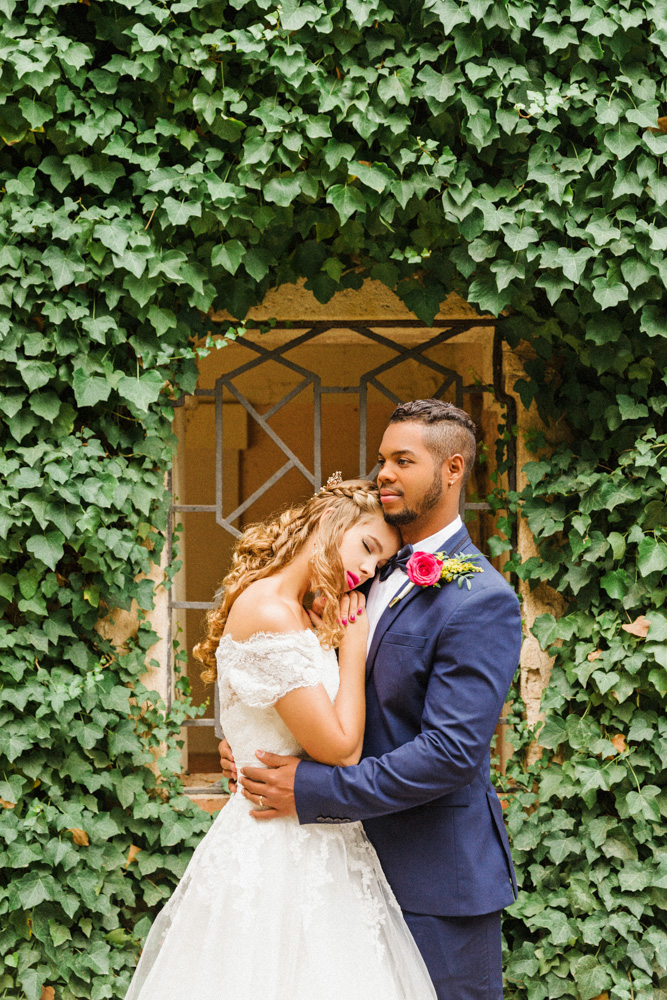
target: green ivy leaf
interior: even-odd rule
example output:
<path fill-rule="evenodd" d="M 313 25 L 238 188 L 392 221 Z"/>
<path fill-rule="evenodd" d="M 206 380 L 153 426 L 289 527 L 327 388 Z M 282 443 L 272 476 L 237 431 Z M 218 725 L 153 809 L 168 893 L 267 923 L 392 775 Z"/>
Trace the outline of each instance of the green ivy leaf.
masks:
<path fill-rule="evenodd" d="M 329 118 L 326 114 L 313 116 L 308 118 L 306 125 L 306 133 L 308 137 L 312 139 L 323 138 L 330 138 L 332 134 Z"/>
<path fill-rule="evenodd" d="M 43 901 L 52 898 L 49 891 L 53 882 L 52 878 L 46 876 L 44 872 L 34 871 L 18 879 L 11 887 L 11 896 L 22 908 L 27 910 L 33 908 Z"/>
<path fill-rule="evenodd" d="M 642 576 L 647 576 L 654 572 L 661 572 L 667 568 L 667 543 L 661 542 L 654 538 L 650 537 L 643 538 L 638 547 L 638 551 L 637 566 Z"/>
<path fill-rule="evenodd" d="M 600 584 L 610 597 L 615 600 L 621 600 L 625 595 L 629 588 L 630 582 L 628 574 L 624 569 L 620 568 L 606 573 L 601 579 Z"/>
<path fill-rule="evenodd" d="M 402 105 L 409 105 L 411 97 L 411 91 L 412 89 L 408 80 L 404 78 L 400 71 L 397 71 L 380 79 L 378 83 L 378 93 L 381 99 L 386 103 L 394 101 Z"/>
<path fill-rule="evenodd" d="M 102 225 L 97 225 L 94 232 L 95 237 L 106 247 L 116 254 L 123 254 L 127 246 L 130 237 L 132 233 L 132 227 L 128 220 L 122 219 L 117 219 L 110 223 Z"/>
<path fill-rule="evenodd" d="M 50 919 L 48 923 L 50 935 L 54 945 L 56 948 L 68 941 L 72 940 L 72 936 L 69 927 L 65 926 L 54 919 Z"/>
<path fill-rule="evenodd" d="M 624 891 L 629 892 L 635 892 L 640 891 L 647 887 L 651 881 L 651 876 L 644 865 L 637 861 L 630 861 L 625 863 L 622 869 L 619 873 L 619 884 Z M 632 801 L 636 804 L 637 800 L 644 802 L 639 793 L 628 793 L 633 796 Z"/>
<path fill-rule="evenodd" d="M 338 214 L 341 225 L 344 225 L 353 214 L 365 211 L 366 203 L 364 198 L 360 191 L 352 186 L 337 184 L 329 188 L 326 195 L 326 201 L 333 206 Z"/>
<path fill-rule="evenodd" d="M 57 416 L 61 407 L 61 402 L 57 395 L 53 392 L 33 393 L 30 398 L 30 407 L 37 415 L 48 421 L 53 421 Z"/>
<path fill-rule="evenodd" d="M 232 275 L 235 274 L 245 254 L 245 249 L 242 243 L 237 240 L 230 240 L 224 244 L 213 249 L 211 259 L 212 266 L 221 266 Z"/>
<path fill-rule="evenodd" d="M 604 145 L 619 159 L 625 159 L 641 142 L 637 129 L 632 125 L 627 125 L 618 123 L 619 125 L 607 132 L 604 136 Z"/>
<path fill-rule="evenodd" d="M 175 812 L 172 812 L 163 825 L 160 831 L 160 842 L 162 846 L 169 847 L 189 837 L 192 831 L 192 823 L 190 819 Z"/>
<path fill-rule="evenodd" d="M 563 742 L 567 739 L 568 733 L 565 723 L 560 719 L 554 717 L 547 720 L 544 726 L 539 733 L 539 741 L 540 745 L 548 749 L 555 749 Z"/>
<path fill-rule="evenodd" d="M 277 204 L 281 207 L 288 207 L 300 193 L 301 189 L 298 178 L 294 175 L 271 178 L 263 188 L 264 196 L 268 202 Z"/>
<path fill-rule="evenodd" d="M 643 514 L 643 527 L 645 531 L 650 531 L 658 527 L 667 527 L 667 503 L 659 500 L 653 500 L 648 503 L 645 508 Z"/>
<path fill-rule="evenodd" d="M 593 296 L 595 300 L 604 309 L 616 307 L 619 303 L 628 299 L 628 290 L 626 285 L 622 282 L 613 274 L 609 274 L 605 277 L 595 278 L 593 281 Z"/>
<path fill-rule="evenodd" d="M 28 434 L 36 427 L 39 422 L 36 415 L 27 410 L 20 411 L 13 417 L 7 421 L 7 425 L 12 435 L 17 442 L 21 443 Z"/>
<path fill-rule="evenodd" d="M 604 840 L 601 845 L 602 852 L 607 857 L 617 858 L 624 861 L 633 860 L 637 860 L 637 849 L 636 845 L 632 843 L 625 831 L 620 826 L 613 829 L 610 833 Z"/>
<path fill-rule="evenodd" d="M 651 304 L 644 307 L 641 314 L 641 330 L 651 337 L 662 337 L 667 336 L 667 319 L 663 310 L 653 304 Z"/>
<path fill-rule="evenodd" d="M 575 27 L 571 24 L 556 23 L 555 21 L 545 21 L 535 29 L 535 35 L 543 39 L 546 48 L 549 53 L 554 53 L 566 48 L 571 45 L 576 45 L 579 40 Z"/>
<path fill-rule="evenodd" d="M 617 400 L 622 420 L 642 419 L 649 416 L 649 412 L 646 405 L 637 401 L 627 394 L 618 393 Z"/>
<path fill-rule="evenodd" d="M 335 170 L 342 161 L 349 161 L 355 156 L 355 147 L 349 143 L 340 142 L 335 139 L 331 139 L 324 148 L 323 153 L 323 157 L 330 170 Z"/>
<path fill-rule="evenodd" d="M 193 108 L 199 117 L 203 117 L 204 121 L 209 125 L 212 125 L 217 116 L 218 112 L 225 107 L 225 99 L 224 94 L 220 93 L 216 94 L 210 94 L 202 92 L 198 92 L 193 97 Z"/>
<path fill-rule="evenodd" d="M 117 385 L 117 391 L 122 398 L 129 401 L 139 412 L 147 412 L 150 406 L 157 401 L 164 385 L 164 379 L 157 371 L 149 370 L 139 377 L 121 376 Z"/>
<path fill-rule="evenodd" d="M 56 368 L 51 362 L 42 362 L 31 359 L 19 359 L 17 363 L 17 368 L 25 384 L 31 392 L 43 387 L 55 377 L 56 373 Z"/>
<path fill-rule="evenodd" d="M 26 548 L 35 556 L 47 565 L 50 569 L 55 570 L 57 564 L 64 554 L 64 546 L 65 539 L 61 532 L 56 529 L 47 532 L 42 535 L 35 535 L 28 539 L 26 543 Z"/>
<path fill-rule="evenodd" d="M 272 257 L 266 250 L 260 249 L 251 249 L 246 252 L 243 259 L 243 263 L 245 268 L 248 273 L 255 281 L 260 282 L 268 273 L 272 262 Z"/>
<path fill-rule="evenodd" d="M 31 747 L 31 742 L 27 736 L 7 731 L 0 730 L 0 753 L 7 757 L 10 763 Z"/>
<path fill-rule="evenodd" d="M 370 166 L 364 164 L 357 161 L 350 164 L 349 169 L 352 174 L 357 176 L 365 185 L 380 193 L 384 191 L 391 183 L 393 179 L 391 172 L 382 166 L 374 164 Z"/>
<path fill-rule="evenodd" d="M 44 970 L 37 968 L 28 968 L 21 971 L 18 978 L 23 991 L 27 1000 L 41 1000 L 42 992 Z"/>
<path fill-rule="evenodd" d="M 177 226 L 182 226 L 188 223 L 191 218 L 201 217 L 201 206 L 198 202 L 190 201 L 179 201 L 169 196 L 163 200 L 162 206 L 171 224 Z"/>
<path fill-rule="evenodd" d="M 300 3 L 300 0 L 283 0 L 281 7 L 281 25 L 284 30 L 291 32 L 300 30 L 307 24 L 311 24 L 317 22 L 322 15 L 322 10 L 312 3 Z"/>
<path fill-rule="evenodd" d="M 50 269 L 53 279 L 55 288 L 59 289 L 72 283 L 78 275 L 85 271 L 85 266 L 80 254 L 75 249 L 68 253 L 58 247 L 52 245 L 42 254 L 42 262 Z"/>
<path fill-rule="evenodd" d="M 625 259 L 621 265 L 622 276 L 632 289 L 636 289 L 642 284 L 648 281 L 656 272 L 654 268 L 648 265 L 640 257 L 631 257 Z"/>
<path fill-rule="evenodd" d="M 500 290 L 495 280 L 490 276 L 483 276 L 474 280 L 471 284 L 469 290 L 469 298 L 471 302 L 476 302 L 483 312 L 488 312 L 495 316 L 499 315 L 508 304 L 511 298 L 506 289 Z"/>
<path fill-rule="evenodd" d="M 575 252 L 565 247 L 559 247 L 557 254 L 557 260 L 565 276 L 573 282 L 578 283 L 582 277 L 588 261 L 591 257 L 595 256 L 595 251 L 589 248 L 583 248 Z"/>
<path fill-rule="evenodd" d="M 579 1000 L 592 1000 L 608 989 L 612 983 L 612 979 L 608 971 L 598 960 L 594 955 L 586 955 L 577 962 L 574 974 Z"/>
<path fill-rule="evenodd" d="M 525 249 L 539 239 L 539 235 L 536 229 L 530 226 L 520 227 L 514 223 L 503 227 L 504 238 L 511 250 L 516 252 Z"/>
<path fill-rule="evenodd" d="M 439 114 L 455 94 L 457 85 L 463 81 L 463 75 L 460 69 L 448 74 L 437 73 L 430 65 L 426 65 L 417 75 L 417 79 L 422 82 L 421 92 L 425 98 L 432 114 Z"/>
<path fill-rule="evenodd" d="M 111 391 L 111 384 L 103 377 L 89 375 L 84 369 L 80 368 L 73 372 L 73 386 L 76 402 L 79 407 L 94 406 L 98 403 L 109 398 Z"/>

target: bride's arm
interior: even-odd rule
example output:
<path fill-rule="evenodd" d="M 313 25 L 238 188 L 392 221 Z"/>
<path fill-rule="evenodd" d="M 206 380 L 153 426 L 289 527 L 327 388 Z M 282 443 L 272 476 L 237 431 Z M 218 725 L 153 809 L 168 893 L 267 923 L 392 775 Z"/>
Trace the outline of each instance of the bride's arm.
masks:
<path fill-rule="evenodd" d="M 311 758 L 323 764 L 346 766 L 358 763 L 361 757 L 365 722 L 365 667 L 368 626 L 363 595 L 354 592 L 344 597 L 341 606 L 341 615 L 348 620 L 339 652 L 340 686 L 334 705 L 322 685 L 299 688 L 288 693 L 277 701 L 275 707 L 284 723 Z"/>

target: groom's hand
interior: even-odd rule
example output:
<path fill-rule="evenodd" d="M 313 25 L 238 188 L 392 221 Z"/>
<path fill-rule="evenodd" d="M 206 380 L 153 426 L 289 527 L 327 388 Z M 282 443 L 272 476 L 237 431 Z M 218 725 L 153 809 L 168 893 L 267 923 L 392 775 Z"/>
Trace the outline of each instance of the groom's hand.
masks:
<path fill-rule="evenodd" d="M 294 784 L 296 769 L 300 762 L 300 758 L 257 751 L 256 756 L 266 767 L 242 767 L 239 783 L 242 787 L 242 794 L 259 808 L 251 811 L 250 815 L 259 820 L 266 820 L 280 817 L 297 816 L 294 795 Z"/>

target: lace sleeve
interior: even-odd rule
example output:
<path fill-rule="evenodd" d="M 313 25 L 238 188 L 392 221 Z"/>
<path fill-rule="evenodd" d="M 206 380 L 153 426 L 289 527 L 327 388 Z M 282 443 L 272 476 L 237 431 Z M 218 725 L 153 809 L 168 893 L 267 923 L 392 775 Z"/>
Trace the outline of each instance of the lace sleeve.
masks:
<path fill-rule="evenodd" d="M 320 645 L 313 632 L 295 632 L 290 633 L 258 634 L 243 643 L 236 643 L 232 640 L 221 650 L 230 687 L 245 704 L 257 708 L 266 708 L 274 705 L 277 700 L 289 692 L 298 688 L 315 686 L 322 681 L 316 663 L 316 655 Z"/>

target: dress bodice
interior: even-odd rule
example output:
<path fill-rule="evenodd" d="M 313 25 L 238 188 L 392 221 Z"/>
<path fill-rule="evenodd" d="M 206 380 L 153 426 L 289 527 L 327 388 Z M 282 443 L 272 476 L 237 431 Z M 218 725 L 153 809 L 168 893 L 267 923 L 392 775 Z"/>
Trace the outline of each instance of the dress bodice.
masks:
<path fill-rule="evenodd" d="M 250 764 L 260 766 L 254 752 L 259 749 L 279 754 L 305 755 L 303 750 L 281 719 L 274 707 L 277 700 L 292 690 L 322 684 L 333 702 L 338 691 L 339 681 L 337 657 L 333 650 L 324 650 L 313 631 L 303 630 L 284 633 L 256 633 L 246 640 L 239 642 L 226 635 L 221 638 L 216 654 L 221 727 L 231 747 L 237 766 Z"/>

